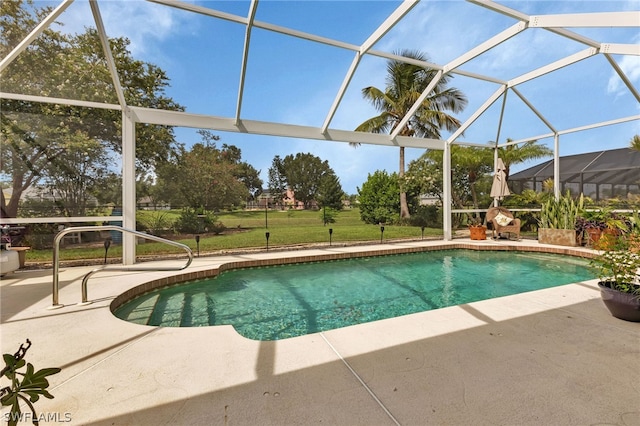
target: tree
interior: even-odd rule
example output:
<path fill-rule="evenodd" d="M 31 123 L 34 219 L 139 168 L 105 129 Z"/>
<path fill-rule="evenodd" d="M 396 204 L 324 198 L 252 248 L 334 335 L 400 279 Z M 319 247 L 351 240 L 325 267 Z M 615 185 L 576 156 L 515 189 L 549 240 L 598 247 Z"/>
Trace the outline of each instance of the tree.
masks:
<path fill-rule="evenodd" d="M 278 205 L 286 196 L 287 186 L 282 159 L 277 154 L 272 161 L 272 165 L 268 171 L 268 189 L 270 194 Z"/>
<path fill-rule="evenodd" d="M 474 209 L 479 209 L 480 205 L 479 201 L 480 187 L 484 183 L 485 189 L 484 194 L 487 196 L 490 190 L 489 185 L 490 179 L 489 175 L 493 169 L 493 152 L 491 149 L 478 147 L 467 147 L 457 146 L 455 150 L 455 159 L 452 149 L 452 164 L 455 160 L 455 174 L 459 175 L 465 184 L 468 193 L 471 199 L 472 205 Z M 476 219 L 480 218 L 479 213 L 475 213 Z"/>
<path fill-rule="evenodd" d="M 2 129 L 2 146 L 0 170 L 2 177 L 11 182 L 12 194 L 8 201 L 0 194 L 0 206 L 5 207 L 7 215 L 16 217 L 21 194 L 29 187 L 47 179 L 56 169 L 49 167 L 65 155 L 66 142 L 80 132 L 101 143 L 105 151 L 121 152 L 121 112 L 98 108 L 84 108 L 65 105 L 40 103 L 21 100 L 2 99 L 1 109 Z M 3 90 L 8 92 L 116 103 L 115 92 L 96 30 L 89 28 L 84 34 L 68 35 L 47 29 L 3 71 Z M 117 66 L 127 103 L 131 105 L 177 110 L 184 109 L 163 94 L 169 82 L 166 74 L 158 66 L 133 59 L 128 49 L 129 41 L 124 37 L 109 40 Z M 36 7 L 32 1 L 17 0 L 0 3 L 0 56 L 4 57 L 14 47 L 51 11 L 50 7 Z M 137 162 L 141 175 L 152 169 L 157 163 L 167 159 L 176 147 L 172 127 L 138 124 L 136 128 L 137 139 L 136 148 Z"/>
<path fill-rule="evenodd" d="M 304 203 L 305 208 L 309 208 L 312 202 L 318 199 L 320 184 L 325 176 L 329 173 L 335 174 L 326 160 L 322 161 L 320 158 L 309 153 L 298 153 L 295 155 L 287 155 L 278 165 L 274 157 L 274 164 L 281 169 L 269 173 L 275 177 L 277 174 L 282 180 L 279 182 L 285 184 L 284 188 L 290 188 L 294 193 L 296 199 Z"/>
<path fill-rule="evenodd" d="M 45 181 L 50 192 L 58 197 L 59 204 L 63 207 L 63 216 L 77 216 L 85 214 L 91 200 L 96 200 L 93 194 L 99 193 L 109 175 L 108 171 L 111 161 L 100 143 L 81 132 L 77 132 L 64 142 L 64 150 L 49 164 Z"/>
<path fill-rule="evenodd" d="M 480 195 L 476 189 L 482 180 L 488 181 L 488 174 L 492 169 L 493 157 L 490 148 L 470 147 L 465 147 L 453 144 L 451 148 L 452 180 L 452 203 L 454 207 L 461 208 L 470 203 L 477 209 Z M 419 192 L 425 194 L 439 197 L 443 202 L 443 165 L 442 150 L 428 150 L 419 159 L 412 161 L 409 165 L 406 181 Z"/>
<path fill-rule="evenodd" d="M 238 163 L 238 168 L 236 178 L 245 185 L 252 199 L 259 195 L 262 190 L 263 182 L 259 176 L 260 172 L 251 165 L 245 162 Z"/>
<path fill-rule="evenodd" d="M 437 74 L 437 70 L 397 60 L 390 60 L 387 64 L 386 88 L 384 92 L 376 87 L 370 86 L 362 89 L 362 94 L 381 114 L 365 121 L 357 127 L 356 131 L 379 133 L 392 133 Z M 449 115 L 445 111 L 460 113 L 468 103 L 465 96 L 459 89 L 447 87 L 453 76 L 445 75 L 438 82 L 403 129 L 399 132 L 400 136 L 420 137 L 441 139 L 441 128 L 452 131 L 460 127 L 460 121 Z M 403 179 L 405 172 L 405 154 L 404 147 L 400 147 L 399 164 L 400 192 L 400 218 L 410 217 L 406 191 L 403 184 Z M 403 50 L 398 55 L 425 62 L 429 59 L 419 51 Z"/>
<path fill-rule="evenodd" d="M 376 224 L 392 222 L 398 217 L 399 199 L 397 196 L 399 190 L 398 175 L 394 173 L 390 175 L 385 171 L 378 170 L 372 174 L 368 174 L 367 180 L 363 183 L 362 188 L 357 188 L 359 197 L 360 207 L 360 217 L 365 223 Z"/>
<path fill-rule="evenodd" d="M 498 156 L 503 160 L 505 167 L 505 173 L 507 181 L 510 175 L 510 170 L 511 166 L 530 160 L 543 158 L 553 155 L 553 150 L 543 145 L 538 144 L 537 141 L 528 141 L 524 143 L 516 145 L 507 145 L 509 146 L 499 148 Z M 511 142 L 513 140 L 508 137 L 507 142 Z"/>
<path fill-rule="evenodd" d="M 492 149 L 479 147 L 465 147 L 457 145 L 452 145 L 451 150 L 452 176 L 452 203 L 455 208 L 461 209 L 468 205 L 478 209 L 483 202 L 482 198 L 487 197 L 490 180 L 489 174 L 493 171 L 493 165 L 494 159 Z M 429 150 L 418 159 L 410 163 L 406 179 L 407 184 L 415 187 L 418 192 L 439 197 L 441 201 L 443 188 L 442 177 L 442 151 L 436 150 Z M 505 148 L 499 148 L 499 157 L 503 159 L 508 177 L 509 169 L 513 165 L 533 159 L 552 155 L 552 151 L 545 146 L 538 144 L 535 140 L 519 145 L 510 145 Z"/>
<path fill-rule="evenodd" d="M 157 169 L 158 179 L 158 185 L 163 189 L 162 198 L 174 205 L 180 205 L 194 209 L 203 208 L 209 211 L 214 211 L 226 208 L 232 208 L 242 205 L 249 194 L 247 187 L 238 177 L 241 168 L 240 155 L 240 150 L 233 146 L 224 145 L 222 150 L 217 148 L 215 141 L 219 138 L 206 131 L 201 131 L 203 141 L 192 146 L 190 150 L 181 147 L 175 156 L 175 160 L 160 165 Z"/>
<path fill-rule="evenodd" d="M 336 210 L 342 210 L 342 200 L 345 194 L 341 187 L 339 179 L 332 170 L 325 174 L 320 183 L 317 200 L 319 207 L 324 208 L 328 208 Z"/>

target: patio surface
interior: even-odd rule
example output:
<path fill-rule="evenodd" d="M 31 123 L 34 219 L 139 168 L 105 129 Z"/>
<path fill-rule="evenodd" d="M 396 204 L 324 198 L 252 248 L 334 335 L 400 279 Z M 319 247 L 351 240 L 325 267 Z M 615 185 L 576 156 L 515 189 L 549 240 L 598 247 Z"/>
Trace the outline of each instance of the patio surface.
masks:
<path fill-rule="evenodd" d="M 52 270 L 27 270 L 10 273 L 1 280 L 1 352 L 13 354 L 28 337 L 33 343 L 25 358 L 37 368 L 59 367 L 63 370 L 49 379 L 54 400 L 40 399 L 35 408 L 49 418 L 40 424 L 117 425 L 293 425 L 301 424 L 358 425 L 640 425 L 640 324 L 613 319 L 602 303 L 595 280 L 415 314 L 278 341 L 252 341 L 239 336 L 231 326 L 192 328 L 162 328 L 136 325 L 115 318 L 108 307 L 115 297 L 138 284 L 179 273 L 173 272 L 101 272 L 89 279 L 89 306 L 79 306 L 81 277 L 94 267 L 77 267 L 60 269 L 60 309 L 51 310 Z M 363 251 L 400 249 L 422 245 L 443 246 L 449 243 L 426 241 L 351 247 L 331 247 L 291 252 L 274 252 L 196 258 L 187 271 L 205 271 L 228 262 Z M 488 246 L 543 247 L 535 241 L 453 240 L 458 243 Z M 163 265 L 185 263 L 181 260 L 157 262 Z"/>

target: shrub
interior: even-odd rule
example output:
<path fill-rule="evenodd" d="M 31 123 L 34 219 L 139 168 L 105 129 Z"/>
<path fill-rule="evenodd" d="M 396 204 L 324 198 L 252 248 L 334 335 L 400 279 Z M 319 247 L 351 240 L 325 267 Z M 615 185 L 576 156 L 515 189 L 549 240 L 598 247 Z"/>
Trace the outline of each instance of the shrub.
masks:
<path fill-rule="evenodd" d="M 138 227 L 138 230 L 143 230 L 148 232 L 153 235 L 159 235 L 166 230 L 171 228 L 172 224 L 171 220 L 166 212 L 154 212 L 147 215 L 140 220 L 141 227 Z"/>
<path fill-rule="evenodd" d="M 366 182 L 363 183 L 362 188 L 358 188 L 361 221 L 372 224 L 385 223 L 391 223 L 395 221 L 399 215 L 400 206 L 399 195 L 400 192 L 397 174 L 394 173 L 390 175 L 385 171 L 377 170 L 373 175 L 369 174 Z"/>
<path fill-rule="evenodd" d="M 212 212 L 208 212 L 201 209 L 184 208 L 181 213 L 180 217 L 176 220 L 175 225 L 176 230 L 181 233 L 198 233 L 209 232 L 220 233 L 225 229 L 223 224 L 217 220 L 217 216 Z"/>
<path fill-rule="evenodd" d="M 222 222 L 219 221 L 214 223 L 207 227 L 207 231 L 213 233 L 217 235 L 223 233 L 226 228 Z"/>
<path fill-rule="evenodd" d="M 410 220 L 410 224 L 414 226 L 420 226 L 431 227 L 433 228 L 442 226 L 442 213 L 438 206 L 434 205 L 422 205 L 417 207 L 415 212 L 411 216 Z"/>

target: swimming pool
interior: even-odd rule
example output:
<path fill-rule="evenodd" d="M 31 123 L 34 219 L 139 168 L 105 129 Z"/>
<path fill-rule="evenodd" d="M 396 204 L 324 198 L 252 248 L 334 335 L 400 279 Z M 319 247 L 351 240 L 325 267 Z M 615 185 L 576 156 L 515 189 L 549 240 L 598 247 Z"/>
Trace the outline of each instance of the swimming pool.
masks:
<path fill-rule="evenodd" d="M 190 327 L 231 324 L 244 337 L 259 340 L 275 340 L 424 311 L 592 279 L 586 259 L 538 253 L 462 250 L 458 249 L 387 256 L 355 258 L 344 260 L 231 270 L 211 279 L 194 281 L 153 291 L 138 297 L 119 307 L 114 312 L 117 317 L 134 323 L 157 326 Z"/>

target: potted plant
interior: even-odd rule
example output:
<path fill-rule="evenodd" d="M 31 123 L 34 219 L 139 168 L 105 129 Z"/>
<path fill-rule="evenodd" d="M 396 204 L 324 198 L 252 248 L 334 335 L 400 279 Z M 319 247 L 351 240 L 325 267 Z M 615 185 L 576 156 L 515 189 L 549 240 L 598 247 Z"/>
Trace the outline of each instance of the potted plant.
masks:
<path fill-rule="evenodd" d="M 486 236 L 487 228 L 482 222 L 481 218 L 477 216 L 469 218 L 468 226 L 470 233 L 470 238 L 473 240 L 486 240 Z"/>
<path fill-rule="evenodd" d="M 543 203 L 541 208 L 538 232 L 538 243 L 568 246 L 574 246 L 578 245 L 576 230 L 576 220 L 583 209 L 584 199 L 582 193 L 576 202 L 572 197 L 568 190 L 567 193 L 557 199 L 553 198 Z"/>
<path fill-rule="evenodd" d="M 605 222 L 605 218 L 607 214 L 605 210 L 589 210 L 581 213 L 580 217 L 577 220 L 576 227 L 576 231 L 583 231 L 583 236 L 586 241 L 586 245 L 590 247 L 595 247 L 601 237 L 602 232 L 607 226 Z"/>
<path fill-rule="evenodd" d="M 640 322 L 640 252 L 633 250 L 629 242 L 634 240 L 629 236 L 638 234 L 628 233 L 617 237 L 613 243 L 599 253 L 590 263 L 596 272 L 599 279 L 599 285 L 603 301 L 613 316 L 617 318 L 629 321 Z"/>
<path fill-rule="evenodd" d="M 599 241 L 593 247 L 597 249 L 606 249 L 614 245 L 620 235 L 629 231 L 630 229 L 630 225 L 625 217 L 615 212 L 611 212 L 604 218 L 604 224 L 605 226 Z"/>

